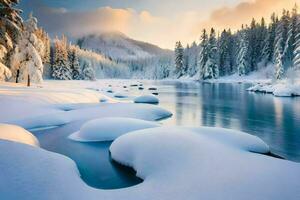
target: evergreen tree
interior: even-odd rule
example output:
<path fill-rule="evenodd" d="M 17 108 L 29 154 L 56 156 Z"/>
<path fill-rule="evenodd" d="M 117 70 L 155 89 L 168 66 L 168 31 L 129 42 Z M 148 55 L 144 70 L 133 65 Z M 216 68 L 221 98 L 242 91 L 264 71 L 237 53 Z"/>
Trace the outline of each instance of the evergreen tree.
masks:
<path fill-rule="evenodd" d="M 80 80 L 81 78 L 81 70 L 78 56 L 77 49 L 74 47 L 70 47 L 69 50 L 68 54 L 69 56 L 70 67 L 72 76 L 73 81 L 74 80 Z"/>
<path fill-rule="evenodd" d="M 27 85 L 30 86 L 30 82 L 40 83 L 42 82 L 43 66 L 42 60 L 40 51 L 42 53 L 44 47 L 43 42 L 36 37 L 35 33 L 37 29 L 37 19 L 30 15 L 28 20 L 24 24 L 24 30 L 10 58 L 10 63 L 12 74 L 12 80 L 18 82 L 27 82 Z"/>
<path fill-rule="evenodd" d="M 86 63 L 85 61 L 83 65 L 83 69 L 82 71 L 84 80 L 89 80 L 93 81 L 96 80 L 95 76 L 95 72 L 93 68 L 92 68 L 90 63 L 86 61 Z"/>
<path fill-rule="evenodd" d="M 284 63 L 285 59 L 284 54 L 284 50 L 286 43 L 287 39 L 288 27 L 289 17 L 289 13 L 285 10 L 284 9 L 283 14 L 281 19 L 279 22 L 277 27 L 276 27 L 275 46 L 274 54 L 275 74 L 275 78 L 277 79 L 281 79 L 284 73 Z"/>
<path fill-rule="evenodd" d="M 275 39 L 276 35 L 276 31 L 278 23 L 278 18 L 277 20 L 276 16 L 274 12 L 271 17 L 271 23 L 269 24 L 268 33 L 265 41 L 264 44 L 262 55 L 262 61 L 266 64 L 267 64 L 273 61 L 274 55 Z"/>
<path fill-rule="evenodd" d="M 231 69 L 231 58 L 230 35 L 229 35 L 230 33 L 225 30 L 222 31 L 219 43 L 219 62 L 220 70 L 219 68 L 220 74 L 220 76 L 224 76 L 230 73 Z"/>
<path fill-rule="evenodd" d="M 219 73 L 218 56 L 218 52 L 216 35 L 215 31 L 212 27 L 210 34 L 210 36 L 208 42 L 208 59 L 205 65 L 205 70 L 204 79 L 208 79 L 217 78 L 219 77 Z"/>
<path fill-rule="evenodd" d="M 69 61 L 68 61 L 67 42 L 66 37 L 62 37 L 64 38 L 62 40 L 56 39 L 54 43 L 54 56 L 52 68 L 52 76 L 54 79 L 63 80 L 71 80 L 72 78 L 72 76 Z"/>
<path fill-rule="evenodd" d="M 191 50 L 188 44 L 187 43 L 187 47 L 184 49 L 183 58 L 183 70 L 182 74 L 185 75 L 187 74 L 189 68 L 191 63 L 190 64 Z"/>
<path fill-rule="evenodd" d="M 285 10 L 284 9 L 282 17 L 280 21 L 282 29 L 282 40 L 283 38 L 282 45 L 283 50 L 282 55 L 282 57 L 283 71 L 288 68 L 289 65 L 291 65 L 292 59 L 290 56 L 293 56 L 287 52 L 289 52 L 288 50 L 290 45 L 288 43 L 288 36 L 290 25 L 291 19 L 290 12 Z M 287 51 L 284 50 L 287 49 Z"/>
<path fill-rule="evenodd" d="M 188 75 L 191 77 L 195 76 L 196 72 L 197 74 L 198 68 L 198 59 L 199 49 L 197 44 L 195 43 L 197 42 L 193 42 L 190 48 L 189 63 Z"/>
<path fill-rule="evenodd" d="M 17 0 L 1 0 L 0 3 L 0 76 L 3 80 L 7 80 L 11 77 L 11 73 L 9 68 L 6 66 L 10 66 L 10 65 L 8 56 L 13 52 L 15 47 L 19 40 L 22 32 L 23 24 L 22 18 L 20 16 L 21 10 L 20 10 L 14 7 L 20 2 Z"/>
<path fill-rule="evenodd" d="M 297 5 L 295 5 L 292 11 L 292 15 L 289 23 L 287 39 L 284 50 L 283 54 L 284 58 L 285 64 L 287 67 L 291 67 L 293 62 L 294 53 L 295 49 L 297 29 L 297 20 L 298 16 L 297 9 Z"/>
<path fill-rule="evenodd" d="M 245 30 L 243 30 L 240 32 L 240 36 L 239 51 L 237 57 L 237 69 L 239 76 L 241 76 L 246 74 L 248 70 L 247 71 L 248 65 L 248 57 L 247 59 L 248 51 L 248 43 Z"/>
<path fill-rule="evenodd" d="M 178 78 L 182 76 L 184 73 L 184 65 L 183 61 L 184 53 L 184 49 L 180 41 L 178 41 L 177 43 L 176 41 L 175 52 L 175 73 Z"/>
<path fill-rule="evenodd" d="M 298 15 L 296 22 L 296 27 L 295 42 L 293 56 L 293 68 L 297 70 L 300 70 L 300 16 Z"/>
<path fill-rule="evenodd" d="M 205 29 L 202 32 L 200 44 L 199 61 L 198 65 L 199 71 L 199 76 L 200 80 L 205 78 L 205 68 L 208 58 L 208 36 Z"/>

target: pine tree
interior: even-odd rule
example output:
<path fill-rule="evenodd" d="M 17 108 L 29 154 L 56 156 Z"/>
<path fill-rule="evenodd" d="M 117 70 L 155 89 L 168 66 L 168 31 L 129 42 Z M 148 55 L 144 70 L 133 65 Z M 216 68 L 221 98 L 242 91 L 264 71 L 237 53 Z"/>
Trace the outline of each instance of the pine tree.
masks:
<path fill-rule="evenodd" d="M 184 53 L 184 49 L 180 41 L 178 41 L 177 43 L 176 41 L 175 52 L 175 73 L 178 78 L 182 76 L 184 73 L 184 65 L 183 61 Z"/>
<path fill-rule="evenodd" d="M 83 72 L 82 70 L 84 80 L 89 80 L 93 81 L 96 80 L 95 76 L 95 72 L 93 68 L 92 68 L 90 63 L 88 62 L 84 62 L 83 67 Z"/>
<path fill-rule="evenodd" d="M 199 61 L 198 65 L 199 71 L 199 76 L 200 80 L 204 79 L 205 77 L 205 68 L 208 58 L 208 36 L 205 29 L 202 32 L 200 44 Z"/>
<path fill-rule="evenodd" d="M 30 15 L 28 20 L 24 24 L 24 30 L 10 58 L 10 63 L 12 74 L 12 80 L 18 82 L 27 82 L 27 85 L 30 86 L 30 82 L 41 83 L 43 79 L 42 77 L 43 71 L 43 66 L 42 59 L 40 54 L 43 50 L 44 47 L 42 42 L 36 37 L 35 32 L 37 29 L 37 19 Z"/>
<path fill-rule="evenodd" d="M 300 70 L 300 17 L 298 14 L 296 22 L 295 41 L 293 56 L 293 68 L 296 70 Z"/>
<path fill-rule="evenodd" d="M 20 2 L 17 0 L 1 0 L 0 3 L 0 66 L 1 64 L 0 77 L 4 78 L 3 79 L 3 80 L 7 80 L 11 77 L 11 73 L 9 68 L 6 66 L 10 66 L 9 60 L 11 60 L 7 57 L 13 52 L 16 45 L 20 38 L 23 26 L 23 21 L 21 17 L 20 16 L 21 10 L 20 10 L 14 7 Z"/>
<path fill-rule="evenodd" d="M 212 27 L 210 34 L 210 36 L 208 42 L 208 59 L 205 65 L 205 70 L 204 79 L 210 79 L 214 78 L 215 79 L 219 77 L 219 73 L 218 56 L 218 52 L 216 35 L 215 31 Z"/>
<path fill-rule="evenodd" d="M 267 36 L 265 40 L 263 49 L 262 54 L 262 61 L 266 64 L 267 64 L 273 61 L 274 55 L 275 39 L 276 35 L 276 31 L 278 23 L 278 18 L 277 20 L 276 16 L 274 12 L 271 17 L 271 22 L 269 25 Z"/>
<path fill-rule="evenodd" d="M 222 31 L 221 36 L 219 42 L 219 62 L 220 70 L 219 68 L 220 74 L 220 76 L 224 76 L 229 74 L 231 70 L 231 50 L 232 50 L 230 46 L 230 33 L 225 30 Z"/>
<path fill-rule="evenodd" d="M 68 54 L 69 56 L 69 61 L 72 75 L 72 79 L 75 80 L 80 80 L 81 78 L 81 71 L 78 55 L 76 47 L 70 47 L 69 50 Z"/>
<path fill-rule="evenodd" d="M 295 43 L 297 31 L 297 20 L 298 16 L 297 9 L 297 5 L 295 5 L 292 11 L 292 15 L 290 20 L 288 30 L 287 39 L 284 50 L 283 54 L 284 58 L 285 64 L 287 67 L 291 67 L 293 62 L 294 53 L 295 49 Z"/>
<path fill-rule="evenodd" d="M 64 38 L 62 40 L 56 39 L 54 43 L 54 56 L 52 70 L 52 76 L 54 79 L 63 80 L 71 80 L 72 78 L 72 76 L 69 61 L 68 61 L 67 42 L 66 37 L 62 37 Z"/>
<path fill-rule="evenodd" d="M 248 63 L 247 54 L 248 56 L 248 43 L 245 30 L 242 30 L 240 33 L 240 38 L 239 51 L 237 57 L 237 69 L 239 76 L 245 75 L 247 73 Z"/>
<path fill-rule="evenodd" d="M 284 63 L 285 59 L 284 54 L 284 50 L 287 39 L 288 27 L 288 21 L 289 15 L 287 11 L 285 10 L 284 9 L 283 14 L 281 19 L 279 22 L 277 27 L 276 27 L 275 46 L 274 54 L 275 72 L 275 78 L 277 79 L 281 79 L 284 73 Z"/>
<path fill-rule="evenodd" d="M 184 49 L 183 58 L 183 70 L 182 74 L 185 75 L 187 74 L 189 68 L 191 63 L 190 64 L 191 50 L 188 44 L 187 43 L 187 47 Z"/>
<path fill-rule="evenodd" d="M 190 48 L 189 63 L 188 75 L 191 77 L 195 76 L 196 72 L 197 74 L 198 68 L 198 59 L 199 49 L 197 44 L 195 43 L 197 42 L 193 42 Z"/>

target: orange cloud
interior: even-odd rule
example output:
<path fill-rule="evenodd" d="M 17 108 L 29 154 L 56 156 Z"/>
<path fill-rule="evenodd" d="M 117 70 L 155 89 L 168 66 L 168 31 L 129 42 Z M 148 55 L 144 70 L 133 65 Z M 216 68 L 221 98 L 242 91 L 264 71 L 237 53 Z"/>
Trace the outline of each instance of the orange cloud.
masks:
<path fill-rule="evenodd" d="M 268 20 L 272 12 L 275 12 L 279 14 L 282 12 L 282 9 L 291 9 L 296 3 L 300 3 L 300 0 L 255 0 L 253 1 L 243 2 L 232 8 L 227 7 L 223 7 L 212 12 L 208 20 L 200 23 L 198 27 L 205 28 L 215 27 L 220 30 L 226 28 L 226 29 L 230 28 L 235 29 L 240 28 L 242 24 L 249 24 L 253 17 L 259 20 L 261 17 L 265 17 Z M 197 27 L 196 30 L 200 30 Z"/>

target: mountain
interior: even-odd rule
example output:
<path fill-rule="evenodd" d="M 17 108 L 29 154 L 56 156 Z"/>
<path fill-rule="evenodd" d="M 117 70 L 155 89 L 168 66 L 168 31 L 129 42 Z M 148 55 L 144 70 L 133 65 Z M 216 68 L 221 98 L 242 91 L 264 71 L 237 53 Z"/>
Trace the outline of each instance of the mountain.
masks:
<path fill-rule="evenodd" d="M 160 56 L 170 56 L 173 52 L 170 50 L 163 49 L 155 45 L 148 43 L 132 39 L 120 32 L 107 32 L 98 35 L 92 34 L 94 35 L 89 35 L 78 39 L 77 43 L 81 48 L 91 50 L 95 52 L 99 53 L 113 60 L 124 61 L 136 60 L 143 59 Z"/>

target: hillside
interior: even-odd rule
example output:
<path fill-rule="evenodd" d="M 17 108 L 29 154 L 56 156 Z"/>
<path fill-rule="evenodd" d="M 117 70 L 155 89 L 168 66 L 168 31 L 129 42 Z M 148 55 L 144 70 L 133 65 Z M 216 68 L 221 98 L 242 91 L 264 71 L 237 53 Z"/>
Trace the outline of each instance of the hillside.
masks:
<path fill-rule="evenodd" d="M 114 60 L 119 60 L 124 61 L 142 59 L 154 57 L 159 56 L 171 55 L 172 51 L 164 49 L 152 44 L 140 41 L 135 40 L 130 38 L 124 34 L 119 32 L 109 32 L 96 35 L 94 34 L 83 37 L 77 40 L 77 44 L 82 48 L 92 50 L 96 52 L 100 53 Z"/>

